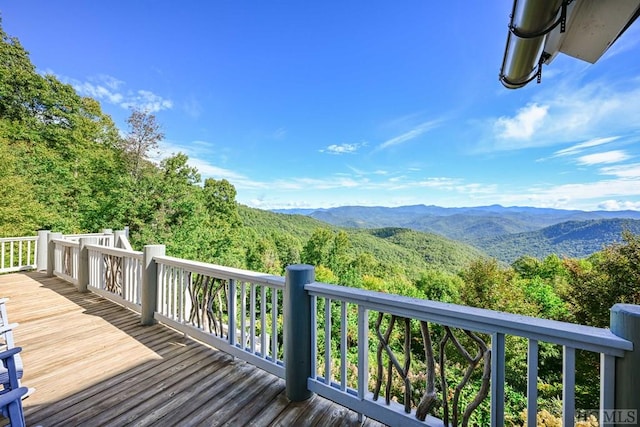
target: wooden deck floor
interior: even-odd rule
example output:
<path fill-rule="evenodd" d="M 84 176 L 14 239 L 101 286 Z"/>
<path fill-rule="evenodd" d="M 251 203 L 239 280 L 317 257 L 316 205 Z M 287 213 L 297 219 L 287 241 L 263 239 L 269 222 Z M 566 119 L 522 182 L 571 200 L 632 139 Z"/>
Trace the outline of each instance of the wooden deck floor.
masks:
<path fill-rule="evenodd" d="M 318 396 L 301 403 L 292 403 L 284 396 L 284 381 L 222 352 L 186 338 L 181 334 L 161 325 L 141 327 L 138 315 L 91 293 L 78 293 L 72 285 L 56 278 L 46 278 L 44 274 L 32 272 L 0 275 L 0 297 L 9 297 L 8 309 L 10 321 L 20 323 L 15 332 L 16 345 L 22 346 L 25 369 L 23 384 L 37 390 L 24 401 L 27 425 L 57 426 L 146 425 L 171 426 L 213 425 L 358 426 L 357 414 Z M 377 422 L 366 420 L 366 426 L 380 426 Z"/>

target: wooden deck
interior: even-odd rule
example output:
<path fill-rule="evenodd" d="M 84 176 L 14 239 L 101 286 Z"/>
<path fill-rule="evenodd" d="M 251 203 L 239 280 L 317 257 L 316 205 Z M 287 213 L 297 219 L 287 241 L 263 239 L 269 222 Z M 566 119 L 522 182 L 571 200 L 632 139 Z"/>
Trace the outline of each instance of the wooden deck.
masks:
<path fill-rule="evenodd" d="M 137 314 L 91 293 L 80 293 L 70 284 L 56 278 L 47 278 L 44 274 L 32 272 L 0 275 L 0 297 L 9 297 L 8 309 L 10 321 L 20 323 L 15 332 L 16 345 L 22 346 L 25 369 L 23 384 L 37 390 L 23 402 L 28 426 L 96 426 L 105 425 L 212 426 L 216 425 L 349 426 L 359 425 L 356 413 L 318 396 L 301 403 L 291 403 L 284 395 L 284 381 L 227 354 L 194 341 L 162 325 L 142 327 Z M 377 422 L 366 420 L 366 426 L 381 426 Z"/>

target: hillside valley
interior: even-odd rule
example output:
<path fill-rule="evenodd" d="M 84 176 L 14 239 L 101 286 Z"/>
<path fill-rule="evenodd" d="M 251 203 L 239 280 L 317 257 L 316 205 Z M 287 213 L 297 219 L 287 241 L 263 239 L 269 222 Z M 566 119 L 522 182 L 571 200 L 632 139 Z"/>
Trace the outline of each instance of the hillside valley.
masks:
<path fill-rule="evenodd" d="M 395 266 L 398 270 L 407 272 L 410 277 L 416 277 L 421 271 L 429 269 L 442 270 L 455 274 L 477 258 L 486 258 L 486 254 L 469 244 L 444 237 L 434 233 L 426 233 L 405 228 L 392 227 L 382 228 L 343 228 L 343 226 L 332 225 L 309 216 L 271 212 L 239 205 L 239 212 L 244 226 L 264 239 L 282 239 L 297 243 L 300 247 L 311 238 L 316 230 L 328 228 L 334 232 L 341 230 L 346 232 L 350 243 L 350 253 L 354 256 L 364 253 L 370 253 L 379 263 Z"/>
<path fill-rule="evenodd" d="M 600 250 L 606 245 L 620 240 L 623 230 L 640 233 L 640 211 L 588 211 L 522 207 L 503 207 L 498 205 L 464 208 L 446 208 L 434 206 L 416 205 L 391 208 L 352 206 L 313 210 L 284 210 L 278 211 L 317 219 L 332 225 L 357 229 L 404 228 L 438 235 L 473 246 L 480 251 L 505 263 L 510 263 L 521 256 L 527 255 L 543 258 L 551 254 L 582 258 Z"/>

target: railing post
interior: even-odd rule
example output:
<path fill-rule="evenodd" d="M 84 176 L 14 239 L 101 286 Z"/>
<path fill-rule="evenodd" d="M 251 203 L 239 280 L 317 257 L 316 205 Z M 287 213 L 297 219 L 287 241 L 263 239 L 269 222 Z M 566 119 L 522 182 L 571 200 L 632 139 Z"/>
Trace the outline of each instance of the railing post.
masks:
<path fill-rule="evenodd" d="M 97 244 L 97 238 L 91 237 L 83 237 L 79 239 L 78 266 L 78 281 L 77 288 L 79 292 L 88 292 L 89 276 L 89 261 L 88 250 L 85 245 L 92 244 Z"/>
<path fill-rule="evenodd" d="M 124 236 L 125 239 L 126 237 L 126 232 L 123 230 L 116 230 L 114 233 L 114 247 L 119 248 L 125 249 L 121 242 L 122 242 Z"/>
<path fill-rule="evenodd" d="M 37 235 L 37 243 L 36 266 L 36 271 L 47 271 L 48 239 L 49 230 L 38 230 Z"/>
<path fill-rule="evenodd" d="M 635 417 L 634 423 L 640 422 L 640 377 L 640 305 L 624 304 L 616 304 L 611 308 L 610 321 L 610 330 L 616 335 L 633 343 L 634 349 L 625 353 L 624 357 L 616 358 L 615 371 L 615 409 L 624 411 L 619 416 L 631 416 Z M 626 411 L 635 411 L 635 414 Z"/>
<path fill-rule="evenodd" d="M 57 233 L 49 232 L 47 238 L 47 265 L 46 269 L 47 273 L 47 277 L 54 277 L 55 259 L 55 243 L 52 241 L 55 239 L 62 239 L 62 233 Z"/>
<path fill-rule="evenodd" d="M 312 396 L 312 392 L 307 389 L 307 381 L 311 373 L 311 300 L 304 288 L 306 284 L 313 283 L 315 279 L 315 271 L 312 265 L 291 265 L 286 268 L 283 315 L 284 343 L 285 384 L 286 397 L 293 402 L 306 400 Z"/>
<path fill-rule="evenodd" d="M 145 245 L 143 249 L 142 272 L 141 305 L 141 321 L 142 325 L 150 325 L 154 324 L 154 314 L 156 310 L 157 300 L 157 288 L 158 284 L 157 277 L 157 265 L 153 256 L 165 256 L 165 245 Z"/>

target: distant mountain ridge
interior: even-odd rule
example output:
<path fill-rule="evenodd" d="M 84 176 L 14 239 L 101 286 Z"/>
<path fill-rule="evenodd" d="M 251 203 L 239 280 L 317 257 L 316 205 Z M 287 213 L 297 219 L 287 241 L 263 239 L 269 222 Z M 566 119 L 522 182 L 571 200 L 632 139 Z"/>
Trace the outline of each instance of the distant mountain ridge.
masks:
<path fill-rule="evenodd" d="M 640 219 L 640 211 L 589 211 L 526 207 L 504 207 L 499 205 L 447 208 L 431 205 L 409 205 L 411 206 L 389 207 L 347 206 L 323 209 L 279 209 L 274 212 L 309 216 L 333 225 L 356 228 L 373 228 L 396 227 L 409 228 L 420 231 L 435 233 L 458 240 L 472 241 L 480 238 L 531 231 L 568 221 L 576 221 L 621 218 L 619 219 Z"/>
<path fill-rule="evenodd" d="M 589 211 L 526 207 L 505 207 L 497 205 L 474 207 L 447 208 L 430 205 L 413 205 L 397 207 L 380 207 L 348 206 L 324 209 L 308 209 L 280 210 L 276 212 L 303 215 L 340 227 L 375 229 L 382 228 L 406 228 L 428 233 L 433 233 L 472 245 L 504 262 L 511 262 L 521 255 L 543 257 L 553 253 L 574 257 L 584 257 L 601 250 L 603 246 L 620 239 L 622 231 L 626 229 L 634 233 L 640 233 L 640 211 Z"/>
<path fill-rule="evenodd" d="M 623 231 L 628 231 L 634 234 L 640 234 L 640 220 L 626 219 L 602 219 L 598 220 L 576 221 L 568 221 L 535 231 L 481 239 L 471 243 L 476 247 L 481 248 L 489 255 L 505 262 L 510 263 L 522 256 L 527 255 L 542 258 L 554 253 L 562 257 L 581 258 L 602 250 L 605 246 L 622 240 Z"/>

